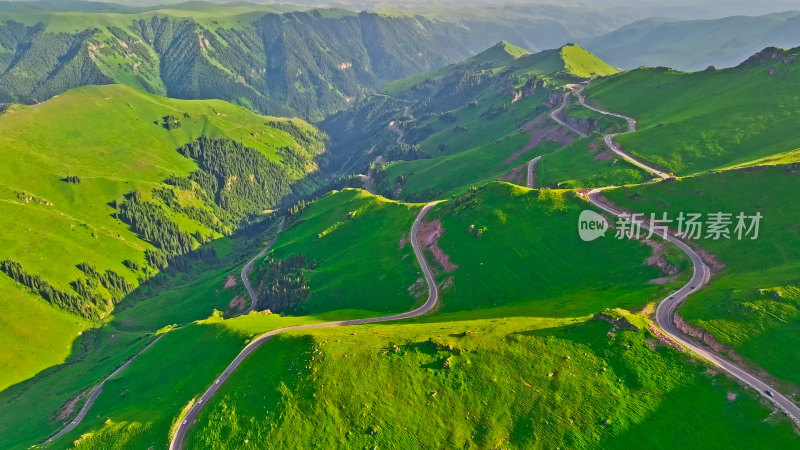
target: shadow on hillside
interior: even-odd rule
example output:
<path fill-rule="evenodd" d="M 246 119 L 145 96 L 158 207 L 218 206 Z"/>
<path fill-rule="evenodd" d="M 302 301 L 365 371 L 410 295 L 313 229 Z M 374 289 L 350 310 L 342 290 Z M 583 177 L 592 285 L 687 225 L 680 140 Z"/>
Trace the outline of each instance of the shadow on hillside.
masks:
<path fill-rule="evenodd" d="M 191 317 L 180 311 L 181 305 L 177 304 L 170 318 L 183 320 L 166 320 L 158 326 L 145 327 L 127 326 L 124 317 L 126 310 L 142 305 L 168 291 L 183 288 L 205 277 L 209 278 L 226 270 L 237 273 L 255 251 L 268 241 L 277 221 L 275 217 L 270 217 L 238 231 L 234 236 L 222 238 L 205 244 L 198 249 L 170 261 L 170 267 L 158 273 L 138 287 L 118 305 L 111 320 L 97 327 L 84 331 L 72 344 L 72 351 L 63 363 L 43 370 L 31 378 L 8 387 L 0 393 L 0 435 L 7 436 L 12 430 L 2 429 L 12 423 L 20 427 L 23 423 L 11 416 L 40 422 L 32 430 L 53 425 L 50 432 L 54 433 L 72 419 L 77 410 L 67 418 L 58 419 L 59 413 L 67 402 L 79 395 L 84 395 L 112 372 L 152 342 L 154 334 L 162 327 L 172 324 L 182 325 L 209 317 L 215 308 L 220 307 L 209 301 L 206 308 L 195 308 L 196 313 Z M 14 443 L 4 441 L 3 445 L 30 445 L 48 437 L 32 431 L 30 435 Z M 227 255 L 211 259 L 197 257 L 222 246 L 233 248 Z M 21 418 L 26 414 L 47 415 L 39 418 Z M 238 282 L 237 287 L 246 295 L 244 287 Z M 225 310 L 226 316 L 233 313 Z"/>

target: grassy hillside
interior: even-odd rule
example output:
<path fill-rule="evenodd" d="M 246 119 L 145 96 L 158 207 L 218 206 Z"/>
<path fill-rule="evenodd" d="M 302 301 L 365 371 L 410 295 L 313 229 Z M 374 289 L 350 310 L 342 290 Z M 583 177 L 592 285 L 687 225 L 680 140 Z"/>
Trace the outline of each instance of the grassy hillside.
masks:
<path fill-rule="evenodd" d="M 352 310 L 350 314 L 368 317 L 383 313 L 408 311 L 421 299 L 422 292 L 411 288 L 417 284 L 420 274 L 409 239 L 410 230 L 420 205 L 397 203 L 361 190 L 349 189 L 329 194 L 310 204 L 296 221 L 290 223 L 271 252 L 257 264 L 252 279 L 264 301 L 260 307 L 278 311 L 288 311 L 294 314 L 314 314 L 337 310 Z M 285 260 L 291 255 L 302 255 L 306 260 L 298 271 L 310 291 L 310 298 L 296 304 L 296 297 L 289 298 L 291 306 L 279 308 L 277 299 L 265 291 L 275 280 L 269 277 L 266 266 Z"/>
<path fill-rule="evenodd" d="M 800 99 L 786 93 L 798 91 L 800 79 L 797 75 L 799 50 L 766 49 L 736 68 L 687 73 L 663 69 L 637 69 L 594 82 L 587 90 L 589 101 L 632 116 L 638 120 L 636 133 L 619 137 L 619 141 L 629 152 L 678 174 L 691 174 L 744 163 L 800 149 L 800 138 L 795 131 L 799 113 Z"/>
<path fill-rule="evenodd" d="M 635 211 L 660 213 L 666 211 L 675 219 L 679 211 L 700 213 L 727 212 L 734 214 L 732 229 L 736 224 L 735 216 L 741 212 L 752 215 L 759 211 L 763 216 L 758 240 L 732 238 L 716 240 L 703 238 L 696 241 L 698 245 L 713 254 L 724 266 L 708 288 L 689 298 L 680 313 L 688 320 L 707 329 L 722 343 L 727 344 L 780 379 L 800 384 L 798 360 L 797 330 L 800 325 L 800 298 L 797 294 L 800 259 L 794 250 L 800 244 L 797 229 L 800 224 L 800 206 L 794 194 L 800 184 L 796 166 L 786 166 L 725 172 L 681 179 L 677 185 L 661 184 L 608 191 L 608 198 Z"/>
<path fill-rule="evenodd" d="M 380 190 L 396 197 L 407 199 L 428 199 L 443 198 L 452 193 L 461 193 L 470 187 L 503 178 L 507 178 L 520 181 L 522 185 L 527 174 L 527 164 L 533 157 L 556 150 L 561 144 L 555 141 L 545 140 L 541 143 L 533 141 L 529 133 L 519 132 L 490 144 L 453 154 L 429 159 L 395 162 L 386 166 L 383 173 L 377 172 L 373 173 Z"/>
<path fill-rule="evenodd" d="M 715 444 L 771 448 L 774 444 L 795 446 L 797 438 L 788 421 L 771 419 L 752 392 L 746 392 L 724 376 L 714 375 L 674 350 L 657 344 L 645 331 L 610 331 L 607 323 L 586 321 L 586 316 L 609 305 L 639 306 L 648 300 L 647 278 L 655 273 L 642 267 L 647 251 L 638 243 L 603 239 L 590 243 L 576 242 L 573 224 L 581 203 L 551 191 L 538 192 L 503 184 L 493 184 L 440 205 L 429 218 L 444 225 L 438 244 L 448 262 L 435 249 L 430 257 L 443 283 L 443 310 L 411 323 L 299 332 L 279 336 L 259 350 L 240 367 L 201 414 L 188 445 L 257 448 L 266 441 L 283 446 L 361 447 L 398 445 L 427 447 L 500 446 L 526 447 L 555 442 L 560 446 L 598 446 L 621 449 L 640 443 L 698 446 Z M 647 319 L 618 310 L 608 313 L 644 328 Z M 687 410 L 683 406 L 689 402 L 700 407 Z M 476 223 L 473 233 L 468 231 L 468 223 Z M 655 421 L 668 426 L 651 427 Z"/>
<path fill-rule="evenodd" d="M 0 292 L 3 299 L 0 303 L 0 338 L 4 344 L 0 357 L 0 366 L 4 369 L 0 378 L 0 390 L 21 380 L 28 379 L 44 368 L 52 366 L 64 361 L 72 350 L 72 343 L 80 333 L 90 325 L 84 320 L 66 312 L 56 310 L 39 297 L 19 289 L 12 280 L 3 276 L 0 280 Z"/>
<path fill-rule="evenodd" d="M 21 264 L 26 274 L 37 275 L 65 295 L 83 297 L 67 309 L 90 318 L 102 318 L 129 291 L 162 267 L 145 258 L 145 252 L 170 254 L 158 234 L 171 228 L 134 228 L 122 213 L 124 203 L 131 204 L 127 194 L 137 190 L 146 205 L 154 205 L 178 231 L 186 246 L 197 248 L 209 239 L 229 233 L 245 215 L 239 208 L 235 191 L 248 185 L 230 180 L 231 194 L 216 198 L 184 177 L 198 170 L 197 163 L 176 150 L 200 137 L 231 140 L 253 148 L 251 170 L 257 170 L 257 165 L 273 168 L 277 182 L 292 183 L 313 167 L 313 158 L 320 150 L 314 129 L 304 122 L 258 116 L 222 101 L 183 101 L 166 99 L 117 85 L 83 88 L 65 93 L 45 103 L 32 106 L 13 105 L 0 116 L 0 146 L 4 163 L 0 169 L 0 229 L 0 260 L 11 260 Z M 87 263 L 101 274 L 110 269 L 125 285 L 118 293 L 107 286 L 91 285 L 93 277 L 78 265 Z M 23 311 L 35 306 L 20 303 L 20 289 L 6 277 L 2 299 L 3 307 L 13 311 Z M 46 321 L 60 321 L 60 313 L 37 306 Z M 174 116 L 182 126 L 169 130 L 164 126 L 164 116 Z M 31 359 L 52 344 L 33 342 Z M 92 298 L 75 284 L 76 280 L 89 280 Z M 184 188 L 163 183 L 169 177 L 183 178 Z M 52 358 L 34 363 L 39 370 L 58 361 Z M 31 374 L 22 370 L 7 382 L 20 381 Z M 8 342 L 13 347 L 28 347 L 20 333 L 18 342 Z M 71 338 L 56 345 L 62 349 L 76 336 L 74 331 Z M 64 338 L 63 333 L 53 332 L 52 337 Z M 155 189 L 166 197 L 157 199 Z M 269 122 L 288 131 L 265 125 Z M 261 190 L 282 192 L 271 187 Z M 262 179 L 253 182 L 263 187 Z"/>
<path fill-rule="evenodd" d="M 509 318 L 502 321 L 467 321 L 424 324 L 390 325 L 325 330 L 282 336 L 260 349 L 236 372 L 201 414 L 188 445 L 192 447 L 261 448 L 263 441 L 286 447 L 491 447 L 529 448 L 538 446 L 627 448 L 631 445 L 744 446 L 755 448 L 797 445 L 797 437 L 788 421 L 774 422 L 752 393 L 746 392 L 723 376 L 713 376 L 672 349 L 652 349 L 644 332 L 621 331 L 607 339 L 607 323 L 527 318 Z M 689 402 L 698 408 L 683 408 Z"/>
<path fill-rule="evenodd" d="M 545 155 L 537 164 L 536 170 L 537 186 L 568 189 L 598 187 L 646 182 L 649 176 L 637 167 L 626 164 L 622 159 L 610 153 L 606 148 L 602 140 L 580 140 L 559 151 Z"/>
<path fill-rule="evenodd" d="M 280 236 L 270 257 L 283 260 L 288 254 L 304 254 L 319 264 L 304 273 L 313 294 L 301 310 L 312 315 L 286 317 L 257 313 L 225 321 L 211 310 L 215 308 L 230 316 L 237 297 L 247 295 L 238 277 L 240 269 L 269 237 L 261 236 L 256 240 L 222 238 L 221 242 L 230 241 L 233 250 L 217 264 L 196 269 L 180 280 L 160 275 L 129 299 L 106 326 L 91 332 L 95 337 L 90 341 L 81 343 L 85 354 L 72 356 L 71 363 L 60 366 L 37 378 L 0 393 L 0 446 L 8 449 L 40 442 L 69 420 L 58 415 L 71 400 L 105 376 L 152 339 L 152 333 L 169 324 L 187 325 L 169 333 L 157 344 L 133 363 L 129 369 L 108 384 L 84 423 L 54 446 L 63 447 L 87 433 L 94 433 L 81 444 L 89 446 L 112 440 L 136 447 L 165 447 L 170 426 L 180 410 L 222 370 L 249 338 L 274 328 L 323 320 L 335 320 L 409 309 L 423 292 L 416 281 L 420 275 L 407 238 L 418 206 L 394 203 L 357 190 L 346 190 L 330 194 L 306 207 Z M 254 286 L 259 286 L 259 267 L 249 277 Z M 345 242 L 356 242 L 352 235 L 362 236 L 358 244 L 344 246 Z M 211 319 L 191 323 L 211 314 Z M 270 298 L 258 289 L 260 298 Z"/>
<path fill-rule="evenodd" d="M 223 99 L 263 113 L 318 119 L 348 106 L 356 99 L 390 81 L 428 71 L 469 56 L 472 52 L 464 42 L 469 30 L 451 23 L 431 21 L 420 16 L 390 17 L 373 13 L 356 13 L 337 9 L 300 11 L 296 8 L 241 4 L 221 6 L 198 1 L 167 8 L 99 8 L 95 10 L 64 10 L 52 5 L 26 6 L 0 9 L 0 101 L 36 103 L 73 88 L 90 84 L 125 83 L 157 94 L 186 99 Z"/>
<path fill-rule="evenodd" d="M 587 205 L 565 191 L 544 190 L 536 191 L 504 183 L 495 183 L 474 190 L 437 208 L 430 219 L 439 218 L 444 231 L 437 245 L 457 268 L 449 268 L 438 275 L 443 281 L 452 276 L 451 288 L 443 290 L 443 310 L 448 311 L 471 310 L 495 306 L 509 305 L 525 316 L 548 317 L 584 316 L 608 307 L 640 308 L 666 287 L 648 283 L 662 276 L 658 268 L 645 264 L 651 252 L 649 247 L 638 242 L 614 239 L 601 239 L 591 242 L 581 242 L 577 232 L 578 215 Z M 615 264 L 602 264 L 612 260 Z"/>
<path fill-rule="evenodd" d="M 566 45 L 559 50 L 564 63 L 564 69 L 566 73 L 580 78 L 593 78 L 611 75 L 620 71 L 581 47 L 576 45 Z"/>
<path fill-rule="evenodd" d="M 459 266 L 451 272 L 430 256 L 443 284 L 444 310 L 413 325 L 387 325 L 303 333 L 274 339 L 244 364 L 201 416 L 192 446 L 255 446 L 265 438 L 291 446 L 309 426 L 309 417 L 326 417 L 313 422 L 331 432 L 311 434 L 319 445 L 378 445 L 382 442 L 404 442 L 409 431 L 425 426 L 431 445 L 458 445 L 468 440 L 491 443 L 502 440 L 523 445 L 543 436 L 572 443 L 627 442 L 646 438 L 651 431 L 636 424 L 657 418 L 673 425 L 660 438 L 697 445 L 710 435 L 697 429 L 709 413 L 721 418 L 715 424 L 740 430 L 745 436 L 729 436 L 744 442 L 793 442 L 791 427 L 784 422 L 764 421 L 769 412 L 725 377 L 712 378 L 677 352 L 654 344 L 645 332 L 621 332 L 609 340 L 607 323 L 587 322 L 585 317 L 607 306 L 641 307 L 659 287 L 647 284 L 659 272 L 643 263 L 650 252 L 644 244 L 604 239 L 589 244 L 578 241 L 573 225 L 583 204 L 577 199 L 496 183 L 443 204 L 430 217 L 444 225 L 437 245 Z M 279 326 L 348 317 L 364 312 L 342 310 L 314 316 L 284 317 L 257 313 L 227 321 L 216 316 L 172 332 L 106 387 L 86 421 L 55 445 L 101 448 L 111 441 L 134 447 L 165 446 L 176 414 L 203 390 L 250 336 Z M 405 275 L 415 264 L 407 245 L 392 230 L 407 230 L 416 208 L 387 201 L 354 189 L 327 196 L 305 208 L 279 239 L 273 255 L 282 260 L 301 252 L 321 263 L 306 272 L 313 300 L 329 299 L 331 291 L 367 310 L 381 310 L 387 300 L 425 292 L 422 285 L 408 291 Z M 11 415 L 0 415 L 5 447 L 19 446 L 55 427 L 40 420 L 32 427 L 14 427 Z M 224 272 L 204 275 L 180 297 L 209 291 L 224 280 Z M 145 310 L 122 310 L 119 327 L 134 326 L 127 319 L 153 315 Z M 372 251 L 349 246 L 348 234 L 360 234 Z M 18 406 L 45 392 L 39 386 L 12 404 Z M 688 414 L 677 406 L 691 398 L 701 406 Z M 616 262 L 592 273 L 582 269 L 604 260 Z M 484 277 L 477 266 L 480 262 L 499 269 Z M 156 299 L 141 304 L 155 310 L 162 304 Z M 645 318 L 631 315 L 628 320 L 643 327 Z M 64 377 L 52 378 L 50 389 L 65 383 Z M 473 233 L 466 233 L 467 222 L 478 224 Z M 534 419 L 521 421 L 501 410 Z M 557 420 L 552 411 L 564 411 L 564 417 Z M 75 366 L 73 377 L 87 372 Z M 492 295 L 490 285 L 504 287 Z M 430 237 L 430 222 L 422 233 Z M 406 409 L 427 412 L 408 415 Z M 450 369 L 442 368 L 448 357 Z"/>
<path fill-rule="evenodd" d="M 279 316 L 253 316 L 245 325 L 221 328 L 215 310 L 222 311 L 227 318 L 240 311 L 237 298 L 247 294 L 238 279 L 241 268 L 272 235 L 268 234 L 252 236 L 241 235 L 221 238 L 209 244 L 218 248 L 219 261 L 207 264 L 195 264 L 189 272 L 162 272 L 141 286 L 115 309 L 113 317 L 99 327 L 84 331 L 72 345 L 65 362 L 43 371 L 30 378 L 0 391 L 0 448 L 24 448 L 43 441 L 69 422 L 85 400 L 89 390 L 153 340 L 156 333 L 167 331 L 213 316 L 213 320 L 182 329 L 178 336 L 189 337 L 188 342 L 176 341 L 171 337 L 142 355 L 142 361 L 161 361 L 161 352 L 176 360 L 190 355 L 180 355 L 180 349 L 197 346 L 202 339 L 209 338 L 208 348 L 213 348 L 214 343 L 220 343 L 219 358 L 202 357 L 201 361 L 215 361 L 220 364 L 240 347 L 243 339 L 262 328 L 249 331 L 263 317 L 268 329 Z M 137 384 L 148 380 L 148 387 L 154 391 L 124 390 L 116 391 L 128 399 L 121 406 L 137 401 L 141 414 L 153 414 L 153 399 L 163 394 L 151 394 L 166 386 L 159 382 L 162 376 L 174 377 L 169 386 L 173 389 L 184 377 L 188 391 L 208 381 L 203 378 L 193 379 L 188 375 L 184 365 L 176 364 L 173 372 L 167 372 L 162 364 L 157 371 L 152 366 L 146 370 L 155 380 L 136 375 Z M 176 388 L 173 400 L 182 406 L 190 397 L 180 397 L 188 393 Z M 160 410 L 168 428 L 174 413 L 166 407 Z M 47 350 L 59 348 L 70 341 L 53 343 Z M 160 437 L 163 433 L 156 426 L 153 432 Z M 203 368 L 197 368 L 198 373 L 206 373 Z M 48 323 L 39 315 L 43 325 Z"/>
<path fill-rule="evenodd" d="M 548 127 L 556 134 L 558 129 L 544 114 L 558 105 L 564 84 L 599 75 L 608 75 L 617 71 L 581 48 L 571 44 L 557 49 L 531 54 L 506 42 L 502 42 L 473 58 L 428 74 L 398 81 L 387 86 L 382 95 L 376 95 L 371 101 L 326 120 L 321 126 L 333 137 L 335 158 L 348 170 L 381 172 L 385 163 L 400 161 L 385 167 L 388 178 L 376 173 L 385 193 L 400 193 L 407 182 L 410 198 L 430 198 L 458 187 L 464 187 L 482 179 L 496 178 L 506 172 L 492 168 L 520 149 L 510 151 L 503 143 L 508 135 L 529 133 L 532 142 L 539 142 Z M 547 139 L 567 143 L 566 130 L 560 138 L 552 136 Z M 424 173 L 424 179 L 415 173 Z"/>

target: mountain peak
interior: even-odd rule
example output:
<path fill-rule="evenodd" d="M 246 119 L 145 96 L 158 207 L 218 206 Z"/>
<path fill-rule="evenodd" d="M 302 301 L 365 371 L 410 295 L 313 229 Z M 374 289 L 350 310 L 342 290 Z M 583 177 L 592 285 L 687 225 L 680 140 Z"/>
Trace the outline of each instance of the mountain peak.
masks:
<path fill-rule="evenodd" d="M 495 45 L 473 57 L 468 61 L 484 63 L 490 63 L 500 65 L 506 64 L 514 60 L 532 53 L 505 40 L 503 40 Z"/>
<path fill-rule="evenodd" d="M 559 49 L 559 53 L 564 63 L 565 71 L 571 75 L 582 78 L 593 78 L 599 76 L 607 76 L 619 72 L 619 70 L 610 65 L 587 50 L 573 43 L 567 43 Z"/>

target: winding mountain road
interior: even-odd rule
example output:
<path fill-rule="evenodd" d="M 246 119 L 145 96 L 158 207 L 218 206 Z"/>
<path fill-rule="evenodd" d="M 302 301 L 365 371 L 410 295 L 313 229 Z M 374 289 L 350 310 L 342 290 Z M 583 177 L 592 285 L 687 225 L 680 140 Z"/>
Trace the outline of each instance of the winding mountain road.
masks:
<path fill-rule="evenodd" d="M 536 166 L 542 157 L 541 155 L 534 158 L 529 162 L 527 170 L 527 187 L 531 189 L 535 188 L 535 172 Z"/>
<path fill-rule="evenodd" d="M 110 379 L 115 377 L 125 370 L 135 360 L 142 354 L 155 345 L 164 335 L 160 335 L 143 349 L 105 378 L 92 390 L 87 400 L 77 415 L 67 426 L 44 442 L 45 445 L 49 444 L 73 430 L 85 417 L 97 398 L 101 393 L 105 383 Z"/>
<path fill-rule="evenodd" d="M 270 249 L 277 239 L 277 237 L 283 230 L 286 219 L 283 217 L 278 227 L 275 238 L 270 241 L 261 252 L 251 259 L 243 268 L 241 272 L 240 277 L 251 299 L 250 307 L 241 314 L 248 314 L 253 311 L 254 311 L 257 305 L 257 297 L 249 282 L 249 275 L 251 272 L 255 261 L 264 256 Z"/>
<path fill-rule="evenodd" d="M 696 252 L 682 241 L 665 231 L 655 228 L 654 233 L 680 248 L 691 259 L 693 266 L 693 275 L 688 283 L 658 304 L 655 315 L 655 322 L 669 337 L 705 360 L 725 371 L 730 375 L 756 390 L 762 396 L 774 404 L 791 418 L 800 427 L 800 407 L 791 400 L 757 377 L 718 354 L 699 345 L 676 326 L 674 318 L 678 308 L 685 302 L 686 298 L 708 283 L 710 279 L 710 271 Z M 626 218 L 623 212 L 617 210 L 606 204 L 599 198 L 603 189 L 596 189 L 589 192 L 587 196 L 589 201 L 599 208 L 617 217 Z M 650 225 L 646 222 L 636 220 L 645 229 L 650 230 Z"/>
<path fill-rule="evenodd" d="M 277 329 L 258 336 L 247 345 L 191 407 L 176 430 L 169 446 L 170 450 L 178 450 L 184 447 L 185 439 L 188 431 L 194 423 L 199 413 L 212 397 L 244 360 L 274 336 L 289 331 L 303 330 L 368 324 L 393 321 L 417 317 L 425 314 L 434 308 L 438 300 L 438 288 L 431 270 L 426 261 L 418 240 L 418 231 L 424 218 L 439 201 L 426 204 L 416 217 L 411 230 L 411 243 L 416 257 L 423 272 L 429 291 L 428 299 L 423 305 L 416 309 L 405 313 L 387 316 L 303 325 Z"/>
<path fill-rule="evenodd" d="M 584 93 L 585 86 L 581 85 L 568 85 L 567 87 L 573 91 L 578 98 L 581 105 L 586 108 L 604 115 L 607 115 L 623 119 L 628 123 L 628 131 L 618 133 L 608 134 L 604 136 L 604 141 L 606 145 L 610 150 L 630 163 L 662 179 L 670 179 L 670 175 L 634 158 L 634 157 L 621 149 L 614 141 L 617 136 L 634 132 L 635 130 L 636 121 L 631 117 L 597 108 L 586 103 Z"/>
<path fill-rule="evenodd" d="M 156 344 L 164 335 L 160 335 L 143 349 L 105 378 L 92 390 L 87 400 L 75 418 L 60 431 L 45 441 L 44 444 L 49 444 L 73 430 L 77 425 L 81 423 L 96 400 L 101 393 L 105 383 L 109 380 L 117 376 L 130 366 L 140 355 L 144 353 Z M 269 242 L 261 252 L 249 261 L 243 268 L 241 272 L 241 278 L 251 298 L 251 303 L 249 308 L 243 312 L 231 317 L 234 317 L 254 311 L 257 304 L 257 298 L 254 291 L 250 285 L 248 275 L 252 270 L 254 262 L 268 251 L 277 239 L 277 235 L 273 240 Z M 281 234 L 285 224 L 285 217 L 280 223 L 276 233 Z"/>
<path fill-rule="evenodd" d="M 586 138 L 589 136 L 587 134 L 577 129 L 570 125 L 565 121 L 558 117 L 568 104 L 569 100 L 569 94 L 565 93 L 563 98 L 562 103 L 557 109 L 553 110 L 550 114 L 551 119 L 560 125 L 572 131 L 577 134 L 582 138 Z"/>
<path fill-rule="evenodd" d="M 698 344 L 678 328 L 674 319 L 678 309 L 690 295 L 709 283 L 711 272 L 699 255 L 689 246 L 666 230 L 655 227 L 653 232 L 681 249 L 690 259 L 693 265 L 693 275 L 688 283 L 659 303 L 655 313 L 655 322 L 670 338 L 703 359 L 723 370 L 731 376 L 754 389 L 763 397 L 774 404 L 800 427 L 800 406 L 778 391 L 772 386 L 718 354 Z M 670 178 L 670 176 L 637 161 L 616 147 L 612 139 L 618 134 L 604 135 L 605 144 L 613 151 L 632 163 L 659 176 L 663 180 Z M 630 219 L 623 211 L 619 211 L 605 203 L 600 197 L 604 188 L 591 190 L 587 196 L 588 200 L 597 207 L 616 217 Z M 628 133 L 635 131 L 635 121 L 627 116 L 602 110 L 588 105 L 583 95 L 583 86 L 569 87 L 576 93 L 582 106 L 603 114 L 625 119 L 629 126 Z M 528 187 L 532 187 L 535 167 L 540 157 L 536 157 L 530 162 L 528 168 Z M 644 221 L 636 220 L 646 230 L 651 230 L 651 225 Z M 551 117 L 555 117 L 551 112 Z"/>

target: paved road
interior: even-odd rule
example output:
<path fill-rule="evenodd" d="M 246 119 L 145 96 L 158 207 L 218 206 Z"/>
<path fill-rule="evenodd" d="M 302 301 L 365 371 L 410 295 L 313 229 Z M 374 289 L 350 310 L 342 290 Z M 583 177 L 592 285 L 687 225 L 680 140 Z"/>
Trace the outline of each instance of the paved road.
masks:
<path fill-rule="evenodd" d="M 674 320 L 677 310 L 685 301 L 687 297 L 708 283 L 710 279 L 710 270 L 703 262 L 701 257 L 692 249 L 682 241 L 662 230 L 656 229 L 655 233 L 677 246 L 690 258 L 693 264 L 693 276 L 686 285 L 660 302 L 657 307 L 655 317 L 656 324 L 671 338 L 700 357 L 706 360 L 757 391 L 762 396 L 774 404 L 800 426 L 800 406 L 760 379 L 716 353 L 698 344 L 677 327 Z M 588 193 L 588 200 L 601 209 L 617 217 L 623 217 L 623 213 L 603 203 L 599 198 L 603 189 L 595 189 Z M 582 105 L 598 112 L 626 119 L 629 125 L 629 132 L 635 131 L 634 119 L 622 115 L 603 111 L 586 105 L 582 92 L 583 87 L 579 87 L 576 91 Z M 528 187 L 532 187 L 535 167 L 540 158 L 534 158 L 528 165 Z M 615 134 L 605 136 L 605 141 L 609 148 L 622 155 L 615 147 L 612 141 Z M 653 171 L 663 179 L 670 178 L 661 172 Z M 647 223 L 641 222 L 642 229 L 650 230 Z M 639 167 L 641 164 L 626 157 Z M 646 170 L 652 170 L 645 165 Z"/>
<path fill-rule="evenodd" d="M 336 327 L 393 321 L 417 317 L 429 312 L 436 304 L 438 300 L 438 288 L 418 241 L 418 234 L 419 228 L 425 216 L 437 202 L 433 202 L 426 205 L 418 215 L 413 224 L 411 231 L 411 242 L 416 257 L 423 272 L 429 291 L 429 295 L 425 304 L 415 310 L 395 315 L 343 321 L 339 321 L 288 327 L 274 330 L 258 336 L 245 347 L 190 409 L 176 430 L 169 447 L 172 450 L 178 450 L 183 448 L 186 434 L 195 421 L 199 413 L 217 391 L 245 359 L 275 335 L 289 331 Z"/>
<path fill-rule="evenodd" d="M 263 250 L 249 261 L 243 268 L 240 276 L 243 283 L 246 288 L 251 299 L 250 307 L 242 314 L 247 314 L 255 310 L 257 303 L 257 298 L 255 293 L 249 282 L 248 276 L 252 270 L 254 262 L 267 253 L 277 239 L 277 236 L 267 244 Z M 283 230 L 286 219 L 283 217 L 278 227 L 276 234 L 280 234 Z"/>
<path fill-rule="evenodd" d="M 569 98 L 569 93 L 565 93 L 562 103 L 557 109 L 553 110 L 550 114 L 551 119 L 560 125 L 567 128 L 577 134 L 582 138 L 586 138 L 589 136 L 587 134 L 573 127 L 558 117 L 568 104 Z"/>
<path fill-rule="evenodd" d="M 94 388 L 78 414 L 66 427 L 43 443 L 49 444 L 71 431 L 83 420 L 97 398 L 101 393 L 105 382 L 115 377 L 125 370 L 130 364 L 142 354 L 156 344 L 164 335 L 160 335 L 147 346 L 117 369 Z M 242 270 L 241 274 L 241 278 L 251 298 L 251 306 L 241 314 L 246 314 L 254 310 L 257 304 L 257 299 L 254 291 L 250 285 L 247 277 L 250 272 L 255 261 L 266 253 L 278 238 L 275 238 L 267 244 L 264 250 L 257 255 L 246 264 Z M 285 224 L 285 217 L 278 226 L 277 234 L 281 233 Z"/>
<path fill-rule="evenodd" d="M 542 156 L 537 156 L 529 162 L 527 170 L 527 187 L 532 189 L 534 188 L 535 174 L 535 168 Z"/>
<path fill-rule="evenodd" d="M 674 321 L 674 317 L 677 310 L 687 297 L 708 283 L 710 278 L 710 271 L 696 252 L 683 242 L 672 235 L 658 229 L 654 232 L 678 247 L 689 256 L 694 266 L 692 278 L 686 285 L 659 303 L 656 310 L 655 319 L 658 326 L 670 337 L 702 358 L 708 361 L 754 389 L 765 398 L 773 403 L 788 415 L 796 424 L 800 425 L 800 407 L 788 398 L 763 381 L 719 355 L 702 346 L 696 344 L 694 340 L 679 330 Z M 622 213 L 608 206 L 598 199 L 603 189 L 595 189 L 588 194 L 588 198 L 594 205 L 615 216 L 622 217 Z M 650 229 L 647 223 L 641 222 L 643 229 Z"/>
<path fill-rule="evenodd" d="M 634 119 L 628 116 L 603 110 L 590 105 L 586 103 L 584 95 L 584 86 L 580 85 L 567 85 L 578 97 L 580 104 L 584 107 L 604 115 L 608 115 L 626 120 L 628 127 L 628 131 L 620 133 L 609 134 L 604 136 L 604 141 L 607 147 L 613 152 L 632 164 L 650 173 L 663 179 L 667 179 L 672 176 L 637 160 L 629 154 L 621 149 L 614 141 L 616 136 L 634 132 L 636 123 Z"/>
<path fill-rule="evenodd" d="M 84 419 L 93 404 L 102 391 L 104 384 L 110 379 L 115 377 L 125 370 L 133 361 L 157 343 L 164 335 L 159 336 L 133 357 L 108 376 L 92 390 L 89 397 L 75 418 L 63 429 L 45 441 L 44 444 L 49 444 L 71 431 Z"/>

